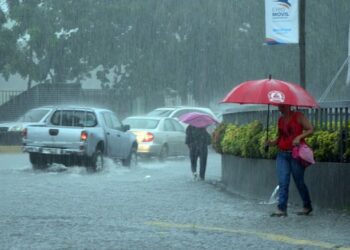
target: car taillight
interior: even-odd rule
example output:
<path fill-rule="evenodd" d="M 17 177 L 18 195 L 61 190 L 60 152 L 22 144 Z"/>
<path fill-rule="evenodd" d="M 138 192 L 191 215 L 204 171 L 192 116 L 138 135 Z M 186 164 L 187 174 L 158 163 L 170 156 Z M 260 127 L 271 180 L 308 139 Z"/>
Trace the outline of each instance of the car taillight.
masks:
<path fill-rule="evenodd" d="M 148 132 L 147 132 L 144 137 L 142 141 L 145 142 L 150 142 L 154 140 L 154 135 L 152 133 Z"/>
<path fill-rule="evenodd" d="M 27 128 L 24 128 L 22 131 L 22 135 L 23 139 L 27 139 L 27 135 L 28 133 Z"/>
<path fill-rule="evenodd" d="M 88 133 L 86 131 L 82 131 L 80 136 L 80 140 L 82 141 L 86 141 L 88 138 Z"/>

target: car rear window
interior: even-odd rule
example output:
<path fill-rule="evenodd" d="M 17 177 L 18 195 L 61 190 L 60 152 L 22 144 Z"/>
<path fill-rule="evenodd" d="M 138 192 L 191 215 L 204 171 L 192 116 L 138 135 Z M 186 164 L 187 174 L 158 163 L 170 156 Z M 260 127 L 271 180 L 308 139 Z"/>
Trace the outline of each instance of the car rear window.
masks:
<path fill-rule="evenodd" d="M 77 110 L 56 110 L 51 119 L 51 123 L 54 125 L 59 126 L 82 127 L 93 127 L 97 125 L 97 120 L 94 112 L 89 111 Z"/>
<path fill-rule="evenodd" d="M 153 119 L 127 119 L 122 123 L 130 125 L 130 128 L 133 129 L 154 129 L 158 126 L 159 120 Z"/>

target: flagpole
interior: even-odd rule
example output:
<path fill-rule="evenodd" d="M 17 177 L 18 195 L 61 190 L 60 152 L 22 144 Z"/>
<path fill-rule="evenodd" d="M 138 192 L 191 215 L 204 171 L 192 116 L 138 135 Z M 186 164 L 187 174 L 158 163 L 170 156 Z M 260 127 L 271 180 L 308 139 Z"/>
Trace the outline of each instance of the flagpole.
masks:
<path fill-rule="evenodd" d="M 270 141 L 269 140 L 269 122 L 270 108 L 270 104 L 268 104 L 267 118 L 266 123 L 266 142 Z M 267 151 L 268 153 L 269 147 L 267 144 L 264 149 L 266 153 Z M 271 78 L 271 75 L 270 76 Z"/>
<path fill-rule="evenodd" d="M 346 85 L 350 85 L 350 60 L 349 62 L 350 56 L 350 23 L 349 21 L 349 25 L 348 40 L 348 70 L 346 82 Z"/>
<path fill-rule="evenodd" d="M 305 0 L 299 0 L 299 63 L 300 79 L 300 83 L 301 87 L 306 88 L 306 71 L 305 67 L 306 63 L 305 41 Z"/>

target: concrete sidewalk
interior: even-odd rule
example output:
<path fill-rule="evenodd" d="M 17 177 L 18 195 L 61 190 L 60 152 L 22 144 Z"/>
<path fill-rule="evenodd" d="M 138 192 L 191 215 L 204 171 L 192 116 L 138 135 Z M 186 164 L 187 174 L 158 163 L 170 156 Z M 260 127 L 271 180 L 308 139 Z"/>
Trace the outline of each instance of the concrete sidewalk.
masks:
<path fill-rule="evenodd" d="M 3 153 L 20 153 L 22 152 L 21 147 L 22 146 L 5 146 L 1 145 L 0 148 L 0 154 Z"/>

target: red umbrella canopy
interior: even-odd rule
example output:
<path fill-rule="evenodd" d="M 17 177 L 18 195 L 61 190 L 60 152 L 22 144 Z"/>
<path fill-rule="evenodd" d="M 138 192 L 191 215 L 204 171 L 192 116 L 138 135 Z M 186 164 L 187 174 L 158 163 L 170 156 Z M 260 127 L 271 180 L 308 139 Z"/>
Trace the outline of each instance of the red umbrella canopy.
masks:
<path fill-rule="evenodd" d="M 315 99 L 303 88 L 297 84 L 275 79 L 263 79 L 259 80 L 254 80 L 243 82 L 231 90 L 221 102 L 226 103 L 254 104 L 269 104 L 276 105 L 283 104 L 295 106 L 306 107 L 317 107 L 319 106 Z"/>

